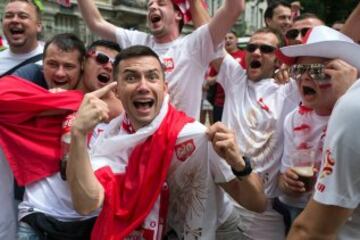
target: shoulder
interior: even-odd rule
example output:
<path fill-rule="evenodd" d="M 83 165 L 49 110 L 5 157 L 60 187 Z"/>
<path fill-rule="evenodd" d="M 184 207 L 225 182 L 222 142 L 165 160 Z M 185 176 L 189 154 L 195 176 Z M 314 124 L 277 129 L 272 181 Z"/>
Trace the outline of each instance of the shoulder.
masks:
<path fill-rule="evenodd" d="M 32 82 L 42 87 L 47 88 L 47 85 L 45 81 L 42 69 L 42 66 L 34 63 L 33 64 L 29 64 L 24 66 L 20 68 L 14 72 L 14 75 L 22 78 Z"/>
<path fill-rule="evenodd" d="M 42 66 L 38 65 L 39 64 L 31 63 L 33 64 L 28 64 L 24 66 L 21 67 L 14 72 L 14 75 L 24 78 L 27 78 L 29 80 L 33 80 L 26 77 L 33 76 L 34 76 L 38 74 L 42 74 Z"/>

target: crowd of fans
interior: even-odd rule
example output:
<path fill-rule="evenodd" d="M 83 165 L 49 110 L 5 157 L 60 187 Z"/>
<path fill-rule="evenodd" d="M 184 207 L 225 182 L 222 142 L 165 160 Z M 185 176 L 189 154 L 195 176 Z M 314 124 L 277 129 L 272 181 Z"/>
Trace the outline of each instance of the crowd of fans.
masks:
<path fill-rule="evenodd" d="M 245 8 L 245 0 L 226 0 L 211 19 L 202 0 L 149 0 L 147 4 L 148 33 L 117 27 L 103 18 L 93 0 L 76 0 L 81 14 L 89 29 L 100 38 L 87 46 L 73 33 L 57 34 L 42 45 L 37 38 L 42 29 L 40 10 L 32 0 L 7 0 L 1 25 L 8 46 L 0 45 L 0 197 L 3 209 L 0 219 L 0 239 L 18 240 L 59 239 L 206 239 L 232 240 L 245 239 L 263 240 L 296 239 L 360 239 L 360 176 L 357 170 L 360 165 L 360 141 L 358 135 L 359 102 L 360 34 L 357 24 L 360 19 L 360 3 L 344 23 L 336 21 L 330 28 L 315 14 L 304 12 L 300 2 L 289 3 L 277 1 L 268 6 L 264 14 L 265 27 L 254 31 L 244 50 L 237 47 L 237 36 L 232 27 Z M 181 36 L 182 26 L 191 20 L 196 30 L 187 36 Z M 210 120 L 206 120 L 204 113 L 210 113 Z"/>

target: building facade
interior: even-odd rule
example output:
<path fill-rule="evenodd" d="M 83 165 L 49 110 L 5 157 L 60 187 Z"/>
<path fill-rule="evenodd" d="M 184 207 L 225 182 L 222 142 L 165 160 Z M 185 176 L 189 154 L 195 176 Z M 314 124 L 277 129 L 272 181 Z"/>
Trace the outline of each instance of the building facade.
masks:
<path fill-rule="evenodd" d="M 98 38 L 98 37 L 87 28 L 82 18 L 78 8 L 76 0 L 71 0 L 71 7 L 65 7 L 61 6 L 54 0 L 43 0 L 44 8 L 42 15 L 43 30 L 40 39 L 45 41 L 57 33 L 69 32 L 77 34 L 85 43 L 89 43 Z M 102 15 L 106 20 L 116 25 L 129 29 L 134 29 L 146 31 L 146 4 L 147 0 L 95 0 L 96 4 Z M 267 5 L 265 0 L 251 0 L 246 2 L 246 11 L 234 26 L 234 30 L 241 36 L 248 35 L 258 28 L 263 26 L 263 13 Z M 206 0 L 208 5 L 210 15 L 213 15 L 222 4 L 223 0 Z M 2 16 L 6 0 L 0 0 L 0 17 L 2 20 Z M 186 25 L 183 30 L 184 35 L 192 31 L 192 26 Z M 0 37 L 2 34 L 2 30 L 0 27 Z"/>
<path fill-rule="evenodd" d="M 43 0 L 44 10 L 42 13 L 42 17 L 43 31 L 40 37 L 40 39 L 45 41 L 54 35 L 59 33 L 68 32 L 74 33 L 80 37 L 85 43 L 89 43 L 98 38 L 98 37 L 87 28 L 80 14 L 76 1 L 72 0 L 70 8 L 61 6 L 54 0 Z M 95 0 L 96 4 L 102 15 L 106 20 L 119 26 L 134 29 L 144 30 L 146 25 L 146 0 L 99 0 Z M 2 20 L 4 7 L 6 1 L 0 1 L 0 16 Z M 0 27 L 0 35 L 2 35 L 2 30 Z"/>

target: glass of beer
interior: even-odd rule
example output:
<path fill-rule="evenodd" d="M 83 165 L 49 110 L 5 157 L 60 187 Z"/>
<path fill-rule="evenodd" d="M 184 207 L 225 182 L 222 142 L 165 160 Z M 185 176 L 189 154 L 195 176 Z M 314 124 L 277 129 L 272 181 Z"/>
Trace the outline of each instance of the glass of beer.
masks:
<path fill-rule="evenodd" d="M 299 149 L 295 151 L 294 152 L 292 158 L 293 167 L 291 168 L 298 174 L 299 178 L 299 181 L 303 181 L 304 185 L 306 191 L 312 191 L 316 180 L 316 174 L 314 170 L 315 158 L 315 150 L 311 149 Z"/>

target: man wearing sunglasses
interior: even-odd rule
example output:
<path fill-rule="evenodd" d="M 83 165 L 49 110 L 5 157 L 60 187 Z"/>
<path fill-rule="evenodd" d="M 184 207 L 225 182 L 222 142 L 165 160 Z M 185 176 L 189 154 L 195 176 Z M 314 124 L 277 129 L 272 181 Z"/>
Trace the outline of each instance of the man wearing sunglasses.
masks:
<path fill-rule="evenodd" d="M 324 25 L 324 22 L 320 19 L 314 14 L 310 13 L 305 13 L 295 18 L 292 26 L 285 34 L 286 39 L 287 41 L 287 45 L 291 45 L 300 44 L 303 42 L 303 38 L 304 38 L 309 29 L 317 26 Z"/>
<path fill-rule="evenodd" d="M 324 26 L 319 26 L 312 29 L 305 43 L 281 48 L 278 56 L 291 65 L 291 75 L 297 82 L 298 87 L 305 105 L 311 108 L 301 112 L 297 110 L 288 115 L 285 131 L 290 133 L 290 139 L 285 143 L 285 147 L 299 149 L 299 143 L 310 149 L 314 147 L 317 151 L 317 160 L 321 162 L 313 197 L 309 201 L 303 211 L 295 221 L 289 233 L 288 239 L 359 239 L 360 235 L 359 189 L 359 148 L 360 144 L 358 135 L 359 87 L 359 78 L 360 62 L 358 55 L 360 51 L 360 46 L 346 36 L 331 28 Z M 282 182 L 284 189 L 287 193 L 304 194 L 304 185 L 294 172 L 286 171 Z M 293 132 L 296 126 L 291 125 L 298 123 L 302 126 L 309 126 L 298 133 Z M 321 126 L 331 113 L 326 132 L 322 131 Z M 312 121 L 319 118 L 324 118 L 320 121 Z M 284 157 L 289 157 L 285 150 Z"/>
<path fill-rule="evenodd" d="M 53 91 L 77 89 L 87 93 L 98 89 L 112 82 L 112 64 L 115 57 L 121 50 L 118 44 L 109 41 L 101 40 L 95 41 L 88 47 L 86 51 L 81 41 L 72 34 L 58 34 L 45 45 L 44 60 L 44 65 L 43 70 L 36 69 L 35 73 L 29 70 L 33 69 L 33 65 L 23 67 L 17 71 L 17 74 L 28 79 L 41 77 L 45 78 L 45 85 L 42 86 Z M 18 238 L 31 239 L 40 239 L 46 236 L 52 239 L 88 239 L 97 213 L 95 212 L 86 216 L 80 215 L 74 210 L 67 184 L 61 177 L 61 172 L 40 180 L 30 185 L 26 186 L 24 200 L 19 206 L 19 217 L 20 221 L 18 233 Z M 122 110 L 122 106 L 112 93 L 113 98 L 106 98 L 112 113 L 111 118 Z"/>
<path fill-rule="evenodd" d="M 147 21 L 149 30 L 151 34 L 135 31 L 130 31 L 120 27 L 115 26 L 104 19 L 96 7 L 94 0 L 78 0 L 78 4 L 85 21 L 91 30 L 106 39 L 117 41 L 123 49 L 124 48 L 139 44 L 149 46 L 158 53 L 162 61 L 166 67 L 166 78 L 169 83 L 169 90 L 172 103 L 179 109 L 185 111 L 190 117 L 199 118 L 202 87 L 204 73 L 206 72 L 209 62 L 216 57 L 215 51 L 239 16 L 244 9 L 245 4 L 243 0 L 225 0 L 222 6 L 209 23 L 205 25 L 183 38 L 180 38 L 181 30 L 181 24 L 184 20 L 185 15 L 180 11 L 178 2 L 186 3 L 190 5 L 190 10 L 194 24 L 198 27 L 206 22 L 203 16 L 209 16 L 204 8 L 202 0 L 181 1 L 171 0 L 149 0 L 147 6 Z"/>
<path fill-rule="evenodd" d="M 303 43 L 303 40 L 309 29 L 310 29 L 317 26 L 324 25 L 323 21 L 316 16 L 315 14 L 309 13 L 305 13 L 295 18 L 292 27 L 287 31 L 285 35 L 286 41 L 286 45 L 292 45 L 299 44 Z M 289 71 L 288 67 L 284 64 L 282 64 L 275 72 L 275 79 L 280 83 L 288 82 L 289 80 Z"/>
<path fill-rule="evenodd" d="M 221 64 L 217 80 L 224 88 L 226 96 L 222 121 L 235 132 L 241 153 L 251 160 L 254 170 L 262 177 L 268 202 L 266 212 L 258 214 L 239 207 L 241 218 L 239 226 L 248 238 L 259 240 L 273 240 L 284 239 L 285 235 L 284 223 L 280 214 L 272 208 L 272 200 L 278 196 L 277 181 L 281 156 L 283 150 L 282 125 L 286 114 L 296 107 L 300 101 L 295 82 L 284 85 L 279 85 L 274 82 L 273 73 L 279 63 L 275 53 L 276 49 L 285 43 L 282 34 L 268 28 L 257 30 L 252 36 L 246 48 L 246 61 L 247 65 L 246 72 L 231 56 L 226 56 Z"/>

